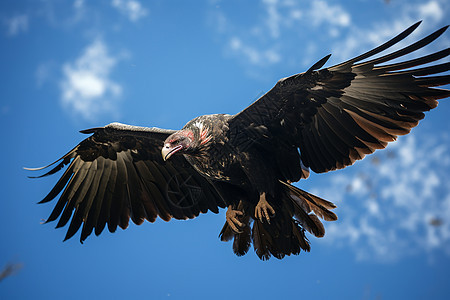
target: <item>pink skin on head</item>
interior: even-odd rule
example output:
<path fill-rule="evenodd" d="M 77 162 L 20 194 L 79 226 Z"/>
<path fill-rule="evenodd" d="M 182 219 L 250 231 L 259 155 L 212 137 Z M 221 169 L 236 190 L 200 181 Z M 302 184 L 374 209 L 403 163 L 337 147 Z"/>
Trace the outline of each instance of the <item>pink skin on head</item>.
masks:
<path fill-rule="evenodd" d="M 182 150 L 187 148 L 194 138 L 194 135 L 192 131 L 188 130 L 182 130 L 170 136 L 166 141 L 161 151 L 164 162 L 174 154 Z"/>

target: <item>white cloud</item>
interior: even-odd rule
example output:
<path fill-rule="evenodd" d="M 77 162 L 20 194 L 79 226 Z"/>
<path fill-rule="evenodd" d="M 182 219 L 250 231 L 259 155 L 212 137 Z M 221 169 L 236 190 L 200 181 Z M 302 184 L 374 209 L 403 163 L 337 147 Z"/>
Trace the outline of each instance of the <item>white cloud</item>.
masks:
<path fill-rule="evenodd" d="M 351 15 L 339 4 L 330 4 L 326 1 L 322 0 L 307 2 L 300 2 L 288 0 L 262 0 L 260 6 L 252 7 L 252 13 L 256 16 L 253 23 L 242 25 L 232 22 L 233 18 L 229 16 L 215 4 L 211 9 L 210 21 L 215 27 L 218 33 L 226 37 L 220 39 L 228 42 L 225 46 L 233 55 L 249 65 L 251 69 L 265 67 L 282 62 L 299 65 L 299 61 L 310 64 L 312 60 L 305 55 L 300 57 L 284 59 L 285 53 L 297 53 L 302 36 L 310 34 L 313 30 L 317 30 L 325 25 L 328 35 L 334 38 L 339 36 L 343 28 L 347 28 L 351 23 Z M 311 43 L 300 44 L 303 49 L 312 49 Z"/>
<path fill-rule="evenodd" d="M 28 18 L 29 20 L 34 19 L 37 25 L 42 21 L 54 29 L 58 29 L 73 30 L 75 25 L 78 25 L 84 21 L 91 20 L 91 21 L 99 15 L 94 7 L 88 7 L 88 3 L 84 0 L 61 1 L 45 0 L 29 2 L 35 4 L 29 9 Z M 30 26 L 30 30 L 32 30 L 33 26 Z M 70 5 L 66 2 L 71 2 L 71 5 Z"/>
<path fill-rule="evenodd" d="M 390 3 L 386 8 L 386 15 L 382 19 L 368 15 L 367 21 L 355 23 L 351 17 L 355 7 L 350 8 L 350 3 L 322 0 L 308 2 L 287 0 L 261 0 L 260 5 L 252 7 L 252 22 L 240 24 L 228 13 L 233 10 L 224 9 L 217 5 L 211 5 L 211 19 L 215 25 L 217 33 L 221 35 L 220 41 L 224 41 L 225 49 L 230 50 L 230 41 L 237 38 L 241 41 L 242 47 L 231 52 L 234 56 L 244 62 L 250 70 L 266 68 L 274 64 L 293 65 L 306 68 L 323 56 L 329 53 L 333 54 L 330 63 L 337 63 L 346 60 L 385 42 L 419 20 L 423 20 L 422 24 L 414 34 L 401 45 L 405 45 L 409 41 L 415 40 L 436 29 L 444 20 L 450 9 L 450 2 L 443 0 L 413 0 L 406 2 L 399 1 Z M 269 64 L 263 57 L 267 52 L 276 54 Z M 419 50 L 412 56 L 423 54 L 423 50 Z M 445 37 L 437 41 L 442 45 L 445 41 Z"/>
<path fill-rule="evenodd" d="M 277 0 L 262 0 L 266 7 L 267 17 L 266 23 L 267 21 L 267 26 L 272 37 L 273 38 L 278 38 L 280 34 L 280 23 L 281 17 L 278 11 L 277 6 Z"/>
<path fill-rule="evenodd" d="M 141 5 L 141 3 L 135 0 L 112 0 L 112 6 L 117 9 L 123 14 L 127 16 L 132 22 L 136 22 L 140 19 L 148 15 L 148 10 Z"/>
<path fill-rule="evenodd" d="M 358 259 L 365 260 L 394 261 L 403 257 L 419 253 L 432 253 L 432 251 L 442 251 L 450 255 L 450 177 L 447 171 L 450 166 L 450 139 L 445 135 L 438 139 L 424 138 L 411 134 L 390 145 L 387 150 L 380 151 L 350 168 L 331 177 L 330 182 L 316 192 L 325 198 L 338 203 L 339 222 L 326 223 L 327 233 L 324 242 L 346 247 L 350 244 Z M 355 174 L 355 170 L 361 173 Z"/>
<path fill-rule="evenodd" d="M 390 20 L 385 20 L 371 23 L 369 27 L 351 26 L 346 38 L 342 41 L 338 41 L 333 47 L 334 51 L 333 56 L 339 60 L 346 60 L 383 43 L 392 38 L 419 20 L 423 21 L 417 30 L 411 35 L 413 39 L 417 39 L 418 34 L 425 32 L 430 33 L 435 30 L 437 25 L 443 18 L 450 5 L 444 1 L 432 0 L 424 3 L 400 2 L 395 9 L 397 12 L 396 17 Z M 408 38 L 405 41 L 400 43 L 400 45 L 405 45 Z"/>
<path fill-rule="evenodd" d="M 57 68 L 57 64 L 53 61 L 48 61 L 40 64 L 38 66 L 35 72 L 35 74 L 36 84 L 37 88 L 41 88 L 45 83 L 49 81 L 53 81 L 55 78 L 55 69 Z"/>
<path fill-rule="evenodd" d="M 267 28 L 268 28 L 272 38 L 276 39 L 280 37 L 280 30 L 288 30 L 296 25 L 303 18 L 310 24 L 315 27 L 326 24 L 333 28 L 337 27 L 348 27 L 351 23 L 351 16 L 340 4 L 330 4 L 326 1 L 322 0 L 312 1 L 307 5 L 292 1 L 262 0 L 265 8 L 265 16 L 263 19 Z"/>
<path fill-rule="evenodd" d="M 436 1 L 430 1 L 428 2 L 418 6 L 417 9 L 418 14 L 419 12 L 420 18 L 421 19 L 433 19 L 437 21 L 437 22 L 441 21 L 444 15 L 444 13 L 443 9 L 440 4 Z"/>
<path fill-rule="evenodd" d="M 74 8 L 79 9 L 84 7 L 84 0 L 75 0 L 73 4 Z"/>
<path fill-rule="evenodd" d="M 349 13 L 344 10 L 341 6 L 337 5 L 329 5 L 326 1 L 318 0 L 316 1 L 312 1 L 310 10 L 308 12 L 309 17 L 311 21 L 314 26 L 318 26 L 324 23 L 329 23 L 329 25 L 335 25 L 345 27 L 350 25 L 351 21 L 351 17 Z"/>
<path fill-rule="evenodd" d="M 25 14 L 21 14 L 23 15 L 17 15 L 13 17 L 9 18 L 5 18 L 3 21 L 7 28 L 7 35 L 11 36 L 15 36 L 23 32 L 26 32 L 28 29 L 29 17 Z"/>
<path fill-rule="evenodd" d="M 281 59 L 280 56 L 275 49 L 272 48 L 263 50 L 258 49 L 245 44 L 240 38 L 236 37 L 232 37 L 229 44 L 230 50 L 234 53 L 241 56 L 245 57 L 245 60 L 255 65 L 264 65 L 276 63 Z"/>
<path fill-rule="evenodd" d="M 101 40 L 96 40 L 86 48 L 81 56 L 74 63 L 67 63 L 63 65 L 63 72 L 65 77 L 61 84 L 62 90 L 62 104 L 87 119 L 92 121 L 100 114 L 107 112 L 115 112 L 115 102 L 121 94 L 122 88 L 120 85 L 109 79 L 110 73 L 117 62 L 119 58 L 109 55 L 106 45 Z"/>

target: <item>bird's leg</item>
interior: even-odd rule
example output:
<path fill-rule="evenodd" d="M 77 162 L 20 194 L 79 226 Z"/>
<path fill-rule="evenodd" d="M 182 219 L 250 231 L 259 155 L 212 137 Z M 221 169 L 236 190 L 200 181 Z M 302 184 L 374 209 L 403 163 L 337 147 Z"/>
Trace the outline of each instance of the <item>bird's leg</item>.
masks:
<path fill-rule="evenodd" d="M 239 210 L 234 210 L 232 206 L 233 205 L 229 205 L 227 210 L 226 213 L 226 220 L 229 225 L 234 232 L 237 233 L 242 233 L 243 231 L 239 229 L 241 228 L 245 225 L 243 223 L 239 221 L 238 217 L 241 216 L 243 216 L 243 212 Z"/>
<path fill-rule="evenodd" d="M 268 202 L 267 202 L 265 193 L 263 192 L 260 196 L 260 198 L 258 203 L 255 208 L 255 218 L 260 220 L 262 223 L 264 217 L 270 225 L 270 219 L 269 210 L 273 218 L 274 214 L 275 216 L 275 211 Z"/>

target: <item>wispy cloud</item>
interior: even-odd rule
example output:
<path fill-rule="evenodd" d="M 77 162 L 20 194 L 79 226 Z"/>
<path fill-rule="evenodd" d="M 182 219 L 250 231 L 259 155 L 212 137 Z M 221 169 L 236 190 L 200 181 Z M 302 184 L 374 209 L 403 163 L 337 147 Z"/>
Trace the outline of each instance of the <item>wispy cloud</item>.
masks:
<path fill-rule="evenodd" d="M 327 223 L 327 233 L 325 242 L 346 247 L 350 244 L 358 259 L 363 260 L 394 261 L 405 256 L 420 253 L 431 253 L 435 251 L 442 251 L 450 256 L 450 178 L 447 171 L 450 166 L 449 137 L 445 135 L 435 139 L 411 136 L 401 138 L 385 150 L 367 158 L 345 172 L 336 173 L 324 187 L 315 191 L 325 198 L 337 202 L 340 220 L 335 223 Z"/>
<path fill-rule="evenodd" d="M 250 23 L 238 24 L 228 12 L 233 10 L 223 9 L 216 5 L 211 5 L 211 24 L 215 25 L 216 31 L 221 37 L 226 53 L 241 60 L 249 70 L 267 68 L 275 64 L 292 65 L 303 68 L 308 67 L 323 56 L 329 53 L 333 54 L 330 63 L 338 63 L 368 50 L 385 42 L 419 20 L 423 20 L 423 23 L 411 38 L 415 39 L 419 36 L 436 29 L 450 11 L 450 2 L 443 0 L 412 0 L 408 2 L 394 2 L 380 5 L 386 5 L 387 16 L 381 21 L 375 17 L 368 18 L 367 22 L 355 24 L 352 20 L 357 17 L 351 14 L 354 8 L 348 9 L 346 4 L 328 0 L 321 0 L 308 2 L 287 0 L 261 0 L 260 5 L 252 7 L 251 12 L 254 16 Z M 268 52 L 273 59 L 265 59 Z"/>
<path fill-rule="evenodd" d="M 263 4 L 264 3 L 267 16 L 266 21 L 267 26 L 269 30 L 270 35 L 274 38 L 278 38 L 280 35 L 280 22 L 282 17 L 279 12 L 277 6 L 279 1 L 275 0 L 263 0 Z"/>
<path fill-rule="evenodd" d="M 85 3 L 85 1 L 83 0 L 75 0 L 73 4 L 73 7 L 77 9 L 80 9 L 84 7 Z"/>
<path fill-rule="evenodd" d="M 15 36 L 28 30 L 29 21 L 29 17 L 25 14 L 20 14 L 22 15 L 17 15 L 13 17 L 3 19 L 3 22 L 6 27 L 6 34 L 9 36 Z"/>
<path fill-rule="evenodd" d="M 322 0 L 312 1 L 311 6 L 307 11 L 308 16 L 314 26 L 318 26 L 325 23 L 334 26 L 338 26 L 345 27 L 351 25 L 351 16 L 344 8 L 337 4 L 330 4 Z"/>
<path fill-rule="evenodd" d="M 449 2 L 439 0 L 432 0 L 424 3 L 400 3 L 394 8 L 397 12 L 396 16 L 392 20 L 369 23 L 368 27 L 355 26 L 351 26 L 346 36 L 343 40 L 337 41 L 333 47 L 335 50 L 333 54 L 334 58 L 338 60 L 345 60 L 357 55 L 366 50 L 385 42 L 401 32 L 419 20 L 423 20 L 422 24 L 412 36 L 415 39 L 419 33 L 430 32 L 436 29 L 437 24 L 442 21 L 445 14 L 450 8 Z"/>
<path fill-rule="evenodd" d="M 418 6 L 416 9 L 421 19 L 430 20 L 428 19 L 434 20 L 437 22 L 441 21 L 444 15 L 444 10 L 439 1 L 433 0 Z"/>
<path fill-rule="evenodd" d="M 35 75 L 36 83 L 37 88 L 41 88 L 43 85 L 49 81 L 54 81 L 56 76 L 57 63 L 53 61 L 46 61 L 48 62 L 43 62 L 38 65 L 34 75 Z"/>
<path fill-rule="evenodd" d="M 130 21 L 135 22 L 136 22 L 144 17 L 148 16 L 148 10 L 141 5 L 141 3 L 135 0 L 112 0 L 112 6 L 128 17 Z"/>
<path fill-rule="evenodd" d="M 276 63 L 280 60 L 280 56 L 278 52 L 273 48 L 261 50 L 246 44 L 238 37 L 231 37 L 230 42 L 229 48 L 236 54 L 241 55 L 252 64 L 271 64 Z"/>
<path fill-rule="evenodd" d="M 63 68 L 64 79 L 61 84 L 62 93 L 61 97 L 63 105 L 88 120 L 94 121 L 100 114 L 107 113 L 116 113 L 116 103 L 122 91 L 122 86 L 113 81 L 109 78 L 112 70 L 116 64 L 119 58 L 110 55 L 106 46 L 102 41 L 97 39 L 85 49 L 80 57 L 71 63 L 64 63 Z"/>
<path fill-rule="evenodd" d="M 285 57 L 285 53 L 293 52 L 298 53 L 298 44 L 301 36 L 308 32 L 316 30 L 325 26 L 328 34 L 337 37 L 340 33 L 340 29 L 351 25 L 351 15 L 340 4 L 331 4 L 323 0 L 314 1 L 307 3 L 288 0 L 262 0 L 260 6 L 254 7 L 253 13 L 257 16 L 251 24 L 240 25 L 232 22 L 233 18 L 229 16 L 215 6 L 212 10 L 210 18 L 216 27 L 217 33 L 225 36 L 221 40 L 226 40 L 225 49 L 234 56 L 239 58 L 253 68 L 262 68 L 286 61 L 292 61 L 291 57 Z M 292 40 L 296 39 L 294 52 Z M 312 49 L 308 44 L 301 47 Z"/>

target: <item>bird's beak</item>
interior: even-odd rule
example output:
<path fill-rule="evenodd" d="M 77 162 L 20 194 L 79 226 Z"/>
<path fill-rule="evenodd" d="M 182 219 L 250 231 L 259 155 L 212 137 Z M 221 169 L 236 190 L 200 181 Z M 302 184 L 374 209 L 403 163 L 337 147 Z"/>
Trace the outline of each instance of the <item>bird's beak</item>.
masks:
<path fill-rule="evenodd" d="M 183 148 L 183 146 L 182 145 L 178 145 L 175 147 L 171 147 L 171 145 L 167 143 L 167 144 L 164 145 L 161 151 L 163 160 L 165 161 L 171 157 L 174 154 Z"/>

